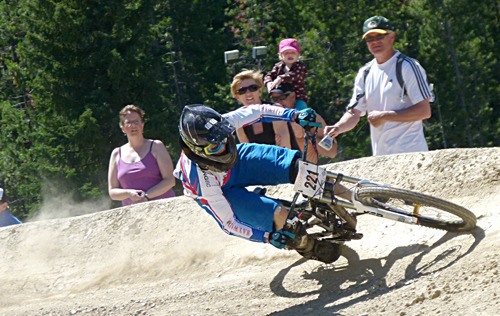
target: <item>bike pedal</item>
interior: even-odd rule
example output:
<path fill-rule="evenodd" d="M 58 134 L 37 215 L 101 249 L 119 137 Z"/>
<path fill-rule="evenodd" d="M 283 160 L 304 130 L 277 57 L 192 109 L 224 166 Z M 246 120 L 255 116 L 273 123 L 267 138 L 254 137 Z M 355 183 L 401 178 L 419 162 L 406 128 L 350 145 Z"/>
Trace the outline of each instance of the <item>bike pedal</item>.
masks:
<path fill-rule="evenodd" d="M 358 240 L 362 239 L 363 235 L 362 233 L 353 233 L 351 236 L 352 239 Z"/>

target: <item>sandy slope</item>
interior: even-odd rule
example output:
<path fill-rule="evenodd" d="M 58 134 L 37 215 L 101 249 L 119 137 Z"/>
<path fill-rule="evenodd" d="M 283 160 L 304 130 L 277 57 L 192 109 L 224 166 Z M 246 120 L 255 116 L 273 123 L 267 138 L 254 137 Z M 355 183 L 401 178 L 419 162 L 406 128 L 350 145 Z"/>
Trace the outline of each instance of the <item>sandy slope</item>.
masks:
<path fill-rule="evenodd" d="M 2 253 L 0 260 L 0 315 L 325 315 L 494 315 L 500 312 L 500 234 L 500 148 L 457 149 L 362 159 L 329 165 L 330 169 L 350 175 L 388 183 L 446 198 L 470 209 L 478 216 L 478 228 L 471 234 L 460 235 L 383 220 L 371 216 L 359 218 L 359 229 L 366 236 L 360 241 L 350 242 L 341 259 L 332 265 L 303 260 L 296 253 L 278 250 L 268 245 L 249 242 L 223 234 L 211 219 L 190 200 L 183 197 L 68 218 L 33 222 L 0 230 Z M 292 196 L 290 184 L 269 188 L 270 194 L 282 197 Z"/>

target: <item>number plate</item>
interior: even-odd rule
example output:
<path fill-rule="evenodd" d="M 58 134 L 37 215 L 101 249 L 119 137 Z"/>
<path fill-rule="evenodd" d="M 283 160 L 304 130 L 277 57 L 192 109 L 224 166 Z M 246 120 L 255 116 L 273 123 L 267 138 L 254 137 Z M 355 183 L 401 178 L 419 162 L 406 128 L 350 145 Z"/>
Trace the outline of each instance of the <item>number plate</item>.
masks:
<path fill-rule="evenodd" d="M 324 184 L 326 180 L 327 170 L 317 165 L 301 161 L 299 161 L 299 171 L 294 186 L 294 191 L 301 193 L 308 197 L 320 197 L 322 196 Z"/>

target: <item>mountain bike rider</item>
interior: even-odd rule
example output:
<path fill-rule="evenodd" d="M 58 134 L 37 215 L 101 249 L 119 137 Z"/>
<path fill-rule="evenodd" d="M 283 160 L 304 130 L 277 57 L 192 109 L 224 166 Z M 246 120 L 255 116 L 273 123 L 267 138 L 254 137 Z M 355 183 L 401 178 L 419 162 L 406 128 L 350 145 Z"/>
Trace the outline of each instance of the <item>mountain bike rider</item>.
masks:
<path fill-rule="evenodd" d="M 180 118 L 179 129 L 180 136 L 179 140 L 182 152 L 173 175 L 182 181 L 185 195 L 191 197 L 208 213 L 215 219 L 224 232 L 256 242 L 270 243 L 277 248 L 295 249 L 305 257 L 323 261 L 317 250 L 316 241 L 308 239 L 299 221 L 293 219 L 287 221 L 289 210 L 274 200 L 258 193 L 247 190 L 247 186 L 275 185 L 294 182 L 298 172 L 298 162 L 301 156 L 300 151 L 269 145 L 250 143 L 236 144 L 233 134 L 235 130 L 253 123 L 279 120 L 291 122 L 295 121 L 302 126 L 306 126 L 315 121 L 316 113 L 311 108 L 300 111 L 269 105 L 251 105 L 242 107 L 222 115 L 206 105 L 189 105 L 184 108 Z"/>

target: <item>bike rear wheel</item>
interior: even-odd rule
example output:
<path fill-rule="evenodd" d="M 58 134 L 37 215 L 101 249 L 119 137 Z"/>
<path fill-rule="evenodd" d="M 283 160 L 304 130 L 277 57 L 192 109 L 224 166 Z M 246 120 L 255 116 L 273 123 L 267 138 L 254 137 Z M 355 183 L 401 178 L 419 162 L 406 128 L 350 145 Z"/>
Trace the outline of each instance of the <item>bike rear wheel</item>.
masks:
<path fill-rule="evenodd" d="M 403 189 L 389 187 L 369 186 L 359 188 L 357 194 L 359 201 L 366 205 L 413 217 L 417 219 L 417 225 L 450 231 L 460 232 L 461 231 L 469 231 L 475 228 L 477 219 L 475 215 L 470 211 L 463 207 L 442 199 Z"/>

